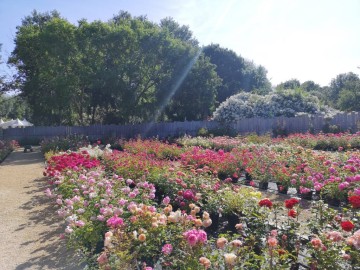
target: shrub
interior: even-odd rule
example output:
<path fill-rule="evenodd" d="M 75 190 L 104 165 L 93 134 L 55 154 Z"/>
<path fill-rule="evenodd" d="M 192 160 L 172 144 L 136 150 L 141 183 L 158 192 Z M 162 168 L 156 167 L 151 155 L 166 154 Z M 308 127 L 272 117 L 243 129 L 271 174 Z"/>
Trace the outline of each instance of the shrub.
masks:
<path fill-rule="evenodd" d="M 40 142 L 42 152 L 45 153 L 51 151 L 57 152 L 71 150 L 76 150 L 82 147 L 88 146 L 90 143 L 87 137 L 79 135 L 70 135 L 72 136 L 62 137 L 56 137 L 45 139 Z"/>
<path fill-rule="evenodd" d="M 227 123 L 237 121 L 246 118 L 251 118 L 255 117 L 268 118 L 280 116 L 292 117 L 306 113 L 307 114 L 315 114 L 324 112 L 326 114 L 334 113 L 332 109 L 325 107 L 321 107 L 317 97 L 303 94 L 301 92 L 292 90 L 283 90 L 285 91 L 278 92 L 263 96 L 247 93 L 242 93 L 232 96 L 222 103 L 220 105 L 213 114 L 214 119 L 218 121 Z"/>

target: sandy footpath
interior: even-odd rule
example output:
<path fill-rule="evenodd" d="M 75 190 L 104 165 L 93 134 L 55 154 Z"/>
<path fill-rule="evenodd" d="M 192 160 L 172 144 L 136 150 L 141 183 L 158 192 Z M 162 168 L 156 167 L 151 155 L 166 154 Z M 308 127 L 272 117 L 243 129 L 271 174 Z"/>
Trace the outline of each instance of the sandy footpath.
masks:
<path fill-rule="evenodd" d="M 4 162 L 0 164 L 0 270 L 45 269 L 64 269 L 68 270 L 77 269 L 84 269 L 78 265 L 80 259 L 71 251 L 66 249 L 65 241 L 58 238 L 63 229 L 63 222 L 55 215 L 56 207 L 51 199 L 44 196 L 44 191 L 47 187 L 47 180 L 41 176 L 44 168 L 44 159 L 38 148 L 34 148 L 34 152 L 23 153 L 22 147 L 9 155 Z"/>

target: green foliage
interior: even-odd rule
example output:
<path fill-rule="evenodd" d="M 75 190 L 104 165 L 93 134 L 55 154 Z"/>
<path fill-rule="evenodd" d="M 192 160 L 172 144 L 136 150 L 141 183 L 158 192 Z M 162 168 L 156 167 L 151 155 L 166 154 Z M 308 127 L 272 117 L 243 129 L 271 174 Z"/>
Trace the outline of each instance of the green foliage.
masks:
<path fill-rule="evenodd" d="M 225 125 L 222 126 L 218 128 L 214 128 L 209 130 L 209 133 L 213 136 L 227 136 L 234 137 L 238 135 L 237 131 L 229 126 Z"/>
<path fill-rule="evenodd" d="M 300 83 L 299 80 L 295 79 L 291 79 L 291 80 L 286 81 L 279 84 L 276 88 L 278 90 L 295 89 L 299 88 L 300 87 Z"/>
<path fill-rule="evenodd" d="M 217 44 L 212 44 L 203 48 L 203 50 L 205 55 L 210 58 L 211 63 L 215 64 L 217 73 L 222 80 L 222 84 L 218 90 L 217 95 L 217 102 L 220 103 L 224 101 L 229 97 L 242 91 L 248 92 L 256 90 L 262 93 L 268 93 L 271 89 L 270 83 L 266 76 L 267 71 L 261 66 L 256 66 L 251 62 L 247 62 L 243 57 L 239 56 L 233 51 L 228 49 L 222 48 Z"/>
<path fill-rule="evenodd" d="M 31 120 L 31 111 L 29 106 L 25 99 L 20 96 L 12 96 L 0 95 L 0 117 L 4 119 L 14 119 L 18 118 L 21 119 L 25 118 Z"/>
<path fill-rule="evenodd" d="M 335 108 L 347 111 L 355 110 L 359 109 L 358 103 L 359 99 L 360 79 L 358 75 L 354 73 L 350 72 L 349 73 L 345 73 L 337 75 L 337 77 L 332 80 L 329 88 L 327 94 L 330 104 L 334 106 Z"/>
<path fill-rule="evenodd" d="M 342 131 L 340 127 L 336 125 L 332 125 L 328 123 L 327 123 L 323 126 L 322 131 L 322 132 L 327 133 L 340 133 Z"/>
<path fill-rule="evenodd" d="M 61 137 L 52 137 L 54 138 L 45 139 L 40 142 L 41 148 L 42 153 L 46 153 L 51 152 L 56 153 L 56 152 L 79 149 L 81 147 L 88 146 L 90 143 L 86 137 L 77 135 L 71 135 L 73 136 Z"/>
<path fill-rule="evenodd" d="M 157 120 L 160 116 L 168 120 L 186 119 L 199 120 L 210 115 L 214 109 L 215 97 L 220 81 L 209 59 L 199 54 L 197 43 L 188 27 L 180 25 L 170 18 L 163 19 L 159 26 L 142 16 L 133 18 L 128 12 L 121 12 L 107 22 L 82 20 L 75 26 L 55 12 L 42 14 L 34 11 L 31 16 L 26 17 L 19 28 L 15 39 L 16 46 L 9 61 L 19 72 L 18 82 L 23 95 L 29 103 L 33 112 L 33 120 L 35 124 L 59 125 L 92 124 L 96 123 L 113 124 L 135 123 Z"/>
<path fill-rule="evenodd" d="M 17 141 L 14 140 L 10 141 L 4 141 L 0 140 L 0 163 L 14 150 L 18 147 L 18 145 Z"/>
<path fill-rule="evenodd" d="M 320 85 L 315 83 L 314 81 L 306 81 L 300 85 L 300 88 L 307 92 L 311 92 L 318 91 L 321 89 Z"/>
<path fill-rule="evenodd" d="M 339 97 L 337 101 L 337 106 L 340 110 L 347 111 L 360 111 L 360 79 L 359 81 L 350 83 L 347 83 L 343 90 L 340 92 Z"/>
<path fill-rule="evenodd" d="M 206 137 L 210 136 L 209 135 L 209 133 L 208 129 L 204 128 L 200 128 L 197 133 L 197 136 Z"/>
<path fill-rule="evenodd" d="M 174 95 L 164 111 L 170 119 L 178 121 L 191 120 L 204 120 L 211 116 L 212 113 L 215 109 L 215 100 L 217 88 L 220 86 L 221 82 L 215 71 L 215 65 L 211 64 L 208 58 L 201 54 L 197 60 L 191 68 L 186 78 Z"/>
<path fill-rule="evenodd" d="M 289 133 L 286 128 L 283 124 L 284 123 L 279 122 L 273 127 L 272 131 L 273 137 L 286 137 Z"/>

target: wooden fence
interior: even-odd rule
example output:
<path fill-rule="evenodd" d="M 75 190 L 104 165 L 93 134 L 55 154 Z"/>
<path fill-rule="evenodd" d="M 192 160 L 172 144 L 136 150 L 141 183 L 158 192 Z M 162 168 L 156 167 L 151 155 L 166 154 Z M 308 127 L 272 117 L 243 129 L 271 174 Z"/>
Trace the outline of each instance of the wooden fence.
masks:
<path fill-rule="evenodd" d="M 41 126 L 22 128 L 10 128 L 2 131 L 0 135 L 4 139 L 14 139 L 20 141 L 39 141 L 42 139 L 57 136 L 82 135 L 87 136 L 91 139 L 115 137 L 126 138 L 133 138 L 137 136 L 144 138 L 157 137 L 162 138 L 174 136 L 188 135 L 195 136 L 202 127 L 208 130 L 213 130 L 225 128 L 230 128 L 237 133 L 242 135 L 252 133 L 262 134 L 271 133 L 275 130 L 282 131 L 289 133 L 304 133 L 310 131 L 317 133 L 323 130 L 325 126 L 336 126 L 344 131 L 348 130 L 352 132 L 360 131 L 360 113 L 358 112 L 339 114 L 331 119 L 325 119 L 322 115 L 308 116 L 307 115 L 291 118 L 282 117 L 268 118 L 258 118 L 244 119 L 236 123 L 231 124 L 226 127 L 220 123 L 213 121 L 170 122 L 140 124 L 134 125 L 104 125 L 82 126 L 56 126 L 58 127 Z"/>

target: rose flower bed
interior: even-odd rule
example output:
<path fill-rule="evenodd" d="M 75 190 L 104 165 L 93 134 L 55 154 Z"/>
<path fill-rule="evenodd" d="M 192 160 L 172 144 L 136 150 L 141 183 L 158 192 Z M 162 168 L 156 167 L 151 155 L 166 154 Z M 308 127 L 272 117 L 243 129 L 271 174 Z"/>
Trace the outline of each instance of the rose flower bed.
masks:
<path fill-rule="evenodd" d="M 225 151 L 192 147 L 180 147 L 166 143 L 137 140 L 123 143 L 123 151 L 113 151 L 108 147 L 93 147 L 81 148 L 78 152 L 60 153 L 49 158 L 45 173 L 48 177 L 50 186 L 46 193 L 58 207 L 57 214 L 66 220 L 66 228 L 63 236 L 69 245 L 82 252 L 89 269 L 297 269 L 302 265 L 311 269 L 356 269 L 360 263 L 360 239 L 359 212 L 360 207 L 359 180 L 360 161 L 358 152 L 313 152 L 300 147 L 289 147 L 289 145 L 241 144 Z M 313 202 L 311 208 L 313 215 L 311 219 L 301 224 L 302 212 L 301 199 L 295 197 L 279 202 L 261 197 L 261 193 L 252 187 L 244 186 L 233 180 L 246 172 L 256 180 L 276 177 L 287 187 L 298 187 L 300 193 L 306 188 L 311 190 L 320 187 L 320 195 L 330 185 L 336 186 L 337 192 L 346 194 L 348 204 L 337 211 L 327 206 L 322 200 Z"/>
<path fill-rule="evenodd" d="M 0 140 L 0 164 L 8 155 L 8 154 L 15 150 L 19 146 L 18 142 L 14 140 L 8 141 L 6 141 Z"/>

